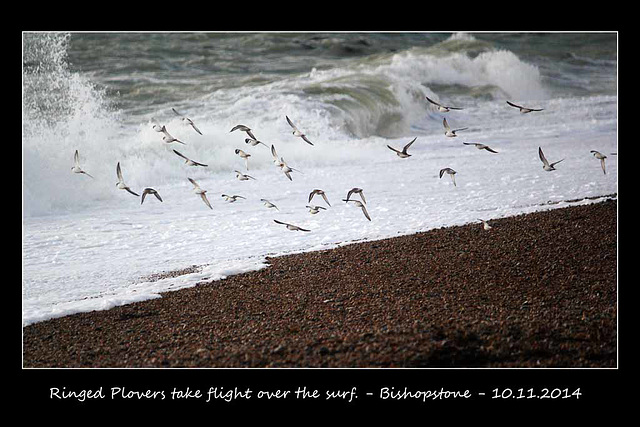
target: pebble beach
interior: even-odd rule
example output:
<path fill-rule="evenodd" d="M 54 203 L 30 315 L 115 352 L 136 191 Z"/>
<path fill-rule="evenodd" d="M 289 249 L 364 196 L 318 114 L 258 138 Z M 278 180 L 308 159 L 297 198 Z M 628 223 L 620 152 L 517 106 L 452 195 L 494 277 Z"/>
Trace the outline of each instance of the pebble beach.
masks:
<path fill-rule="evenodd" d="M 80 313 L 35 323 L 23 328 L 23 368 L 430 368 L 524 368 L 541 367 L 615 368 L 617 364 L 617 199 L 552 209 L 493 220 L 489 231 L 479 223 L 437 229 L 388 239 L 351 243 L 337 248 L 269 258 L 266 268 L 163 294 L 161 298 L 132 303 L 107 310 Z M 158 277 L 180 275 L 179 271 L 158 272 Z"/>

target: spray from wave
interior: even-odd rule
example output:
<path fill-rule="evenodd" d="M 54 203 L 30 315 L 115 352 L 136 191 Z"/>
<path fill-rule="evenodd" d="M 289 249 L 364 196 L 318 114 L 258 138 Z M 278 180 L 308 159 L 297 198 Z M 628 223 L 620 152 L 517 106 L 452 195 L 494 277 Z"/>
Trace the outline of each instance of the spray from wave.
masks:
<path fill-rule="evenodd" d="M 234 125 L 244 123 L 255 129 L 260 139 L 276 144 L 294 165 L 321 166 L 347 161 L 360 153 L 363 144 L 413 135 L 415 125 L 433 118 L 424 96 L 437 97 L 441 94 L 471 106 L 497 98 L 540 99 L 547 96 L 537 68 L 522 61 L 512 52 L 497 49 L 466 34 L 457 34 L 435 45 L 415 47 L 394 53 L 384 52 L 350 58 L 333 67 L 309 72 L 285 74 L 278 79 L 246 86 L 231 85 L 173 105 L 154 99 L 155 112 L 142 116 L 131 115 L 114 107 L 116 101 L 84 75 L 70 70 L 67 54 L 70 34 L 24 34 L 23 90 L 23 213 L 27 216 L 75 210 L 103 200 L 119 201 L 114 187 L 116 163 L 121 162 L 127 183 L 134 188 L 186 181 L 185 168 L 176 167 L 177 157 L 150 127 L 151 117 L 159 118 L 177 138 L 187 138 L 188 145 L 177 148 L 191 158 L 209 164 L 208 174 L 232 170 L 237 157 L 230 148 L 246 148 L 242 138 L 228 132 Z M 310 153 L 290 136 L 290 128 L 283 119 L 287 114 L 310 135 L 314 135 L 329 149 Z M 170 106 L 188 112 L 204 133 L 203 137 L 191 134 L 171 111 Z M 95 181 L 70 173 L 75 149 L 79 151 L 83 168 L 96 177 Z M 270 154 L 267 150 L 254 156 L 256 168 L 270 167 Z M 161 81 L 171 86 L 171 80 Z"/>

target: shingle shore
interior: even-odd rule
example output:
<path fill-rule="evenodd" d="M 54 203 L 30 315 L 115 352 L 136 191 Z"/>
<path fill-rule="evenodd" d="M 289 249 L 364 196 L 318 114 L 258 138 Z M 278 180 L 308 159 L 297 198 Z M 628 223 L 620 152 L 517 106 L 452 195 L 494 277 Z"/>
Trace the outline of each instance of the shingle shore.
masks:
<path fill-rule="evenodd" d="M 617 200 L 609 200 L 598 203 L 555 209 L 491 221 L 492 230 L 484 230 L 481 223 L 440 229 L 377 241 L 356 243 L 333 249 L 269 258 L 270 267 L 186 289 L 165 293 L 162 297 L 96 312 L 82 313 L 32 324 L 23 328 L 23 367 L 377 367 L 617 367 Z"/>

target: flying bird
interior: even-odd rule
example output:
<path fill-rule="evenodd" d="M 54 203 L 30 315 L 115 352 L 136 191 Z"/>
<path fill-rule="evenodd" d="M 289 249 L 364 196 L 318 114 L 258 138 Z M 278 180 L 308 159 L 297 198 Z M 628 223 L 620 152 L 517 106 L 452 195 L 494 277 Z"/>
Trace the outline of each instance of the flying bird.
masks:
<path fill-rule="evenodd" d="M 244 125 L 237 125 L 233 127 L 230 132 L 232 132 L 236 130 L 238 130 L 246 132 L 249 137 L 254 140 L 258 140 L 257 139 L 252 133 L 250 128 Z"/>
<path fill-rule="evenodd" d="M 290 174 L 293 170 L 294 171 L 302 173 L 302 172 L 289 166 L 284 160 L 283 158 L 280 158 L 280 166 L 284 174 L 292 181 L 292 179 Z"/>
<path fill-rule="evenodd" d="M 226 199 L 225 200 L 231 203 L 235 202 L 238 198 L 246 199 L 245 197 L 237 195 L 230 196 L 225 194 L 222 194 L 222 197 Z"/>
<path fill-rule="evenodd" d="M 600 160 L 602 169 L 604 174 L 606 174 L 605 164 L 605 160 L 607 157 L 608 156 L 604 155 L 597 151 L 593 150 L 589 151 L 594 155 L 594 157 Z"/>
<path fill-rule="evenodd" d="M 454 186 L 458 186 L 456 184 L 455 177 L 456 171 L 452 169 L 447 167 L 440 170 L 439 175 L 441 179 L 444 173 L 445 173 L 449 174 L 454 184 Z"/>
<path fill-rule="evenodd" d="M 556 170 L 554 166 L 555 165 L 560 162 L 564 160 L 564 159 L 555 162 L 550 164 L 547 160 L 540 146 L 539 148 L 539 156 L 541 160 L 543 163 L 543 169 L 546 171 L 551 171 Z"/>
<path fill-rule="evenodd" d="M 448 106 L 444 106 L 432 100 L 428 97 L 426 97 L 427 100 L 438 107 L 438 111 L 443 112 L 448 112 L 451 110 L 462 110 L 462 108 L 452 107 Z"/>
<path fill-rule="evenodd" d="M 529 113 L 535 111 L 543 111 L 543 109 L 539 109 L 527 108 L 514 104 L 509 101 L 506 101 L 508 105 L 519 109 L 520 113 L 523 114 Z"/>
<path fill-rule="evenodd" d="M 93 176 L 81 169 L 79 162 L 79 154 L 78 150 L 75 150 L 74 157 L 74 166 L 70 169 L 75 173 L 84 174 L 92 178 L 94 178 Z"/>
<path fill-rule="evenodd" d="M 281 159 L 278 157 L 277 152 L 274 145 L 272 143 L 271 148 L 271 153 L 274 160 L 273 161 L 275 165 L 281 168 L 283 167 L 283 163 Z"/>
<path fill-rule="evenodd" d="M 492 228 L 488 223 L 488 222 L 482 219 L 477 219 L 483 223 L 483 226 L 484 230 L 490 230 Z"/>
<path fill-rule="evenodd" d="M 267 208 L 274 208 L 279 211 L 278 207 L 276 205 L 265 199 L 260 199 Z"/>
<path fill-rule="evenodd" d="M 355 193 L 360 195 L 360 198 L 361 196 L 363 202 L 366 204 L 366 200 L 363 193 L 363 189 L 359 188 L 353 188 L 348 192 L 346 200 L 348 202 L 350 198 L 351 195 Z"/>
<path fill-rule="evenodd" d="M 309 198 L 308 202 L 309 201 L 310 203 L 311 201 L 316 194 L 319 195 L 321 195 L 325 202 L 330 206 L 331 206 L 326 195 L 324 191 L 319 189 L 315 189 L 310 193 Z"/>
<path fill-rule="evenodd" d="M 236 170 L 235 169 L 236 175 L 236 176 L 239 180 L 243 181 L 251 179 L 256 180 L 256 179 L 251 176 L 244 174 Z"/>
<path fill-rule="evenodd" d="M 235 153 L 245 160 L 245 165 L 247 170 L 249 170 L 248 165 L 248 158 L 252 156 L 251 155 L 239 149 L 235 149 Z"/>
<path fill-rule="evenodd" d="M 288 123 L 293 129 L 293 135 L 301 138 L 306 142 L 311 145 L 315 145 L 307 139 L 306 135 L 301 132 L 292 122 L 288 117 L 289 116 L 285 116 Z"/>
<path fill-rule="evenodd" d="M 160 202 L 164 202 L 163 201 L 159 194 L 155 189 L 151 188 L 145 188 L 142 195 L 141 203 L 142 205 L 144 201 L 147 194 L 151 194 L 155 196 Z"/>
<path fill-rule="evenodd" d="M 310 205 L 305 206 L 308 208 L 310 213 L 312 214 L 316 214 L 320 212 L 320 210 L 326 210 L 326 208 L 320 206 Z"/>
<path fill-rule="evenodd" d="M 411 156 L 411 155 L 407 153 L 408 148 L 414 143 L 417 138 L 417 137 L 403 147 L 402 151 L 398 151 L 398 150 L 388 145 L 386 146 L 390 149 L 396 153 L 398 157 L 403 158 L 407 158 Z"/>
<path fill-rule="evenodd" d="M 197 162 L 194 161 L 188 158 L 176 150 L 174 148 L 173 152 L 184 159 L 185 159 L 185 163 L 190 166 L 198 166 L 207 167 L 208 165 Z"/>
<path fill-rule="evenodd" d="M 186 124 L 191 126 L 198 134 L 202 135 L 202 133 L 195 125 L 193 121 L 189 118 L 179 113 L 174 109 L 176 108 L 172 108 L 173 112 L 177 115 L 181 117 L 182 121 Z"/>
<path fill-rule="evenodd" d="M 361 208 L 363 213 L 368 220 L 371 221 L 371 219 L 366 209 L 365 205 L 361 202 L 357 200 L 351 200 L 343 199 L 343 201 L 347 202 L 351 202 L 355 203 L 355 205 Z"/>
<path fill-rule="evenodd" d="M 186 145 L 185 143 L 174 137 L 166 130 L 166 126 L 163 125 L 160 131 L 164 134 L 163 138 L 162 138 L 165 143 L 169 143 L 176 142 Z"/>
<path fill-rule="evenodd" d="M 163 126 L 159 124 L 159 123 L 156 119 L 152 117 L 151 120 L 153 122 L 152 129 L 157 132 L 162 132 L 163 130 Z"/>
<path fill-rule="evenodd" d="M 474 145 L 477 149 L 481 150 L 483 149 L 490 152 L 494 153 L 498 153 L 499 152 L 495 151 L 488 146 L 484 144 L 478 143 L 473 143 L 463 142 L 464 145 Z"/>
<path fill-rule="evenodd" d="M 443 121 L 443 125 L 445 129 L 445 136 L 450 137 L 457 137 L 456 132 L 468 129 L 468 127 L 456 129 L 452 130 L 449 126 L 445 118 L 444 117 Z"/>
<path fill-rule="evenodd" d="M 140 195 L 136 193 L 131 190 L 124 182 L 121 170 L 120 164 L 118 161 L 116 170 L 117 174 L 118 181 L 116 184 L 117 188 L 125 190 L 132 194 L 136 196 Z"/>
<path fill-rule="evenodd" d="M 211 209 L 212 209 L 212 207 L 209 201 L 206 196 L 206 194 L 207 190 L 203 190 L 197 183 L 196 181 L 191 178 L 187 179 L 192 183 L 194 187 L 193 191 L 200 196 L 204 203 Z"/>
<path fill-rule="evenodd" d="M 273 161 L 276 166 L 280 167 L 283 172 L 287 177 L 288 179 L 292 181 L 292 178 L 290 174 L 293 171 L 299 172 L 302 173 L 302 172 L 289 166 L 284 160 L 282 157 L 278 158 L 277 152 L 274 145 L 272 143 L 271 148 L 271 152 L 274 160 Z"/>
<path fill-rule="evenodd" d="M 276 220 L 273 221 L 276 222 L 276 223 L 284 225 L 288 228 L 287 229 L 294 231 L 301 231 L 310 232 L 310 230 L 304 229 L 294 225 L 283 222 Z"/>
<path fill-rule="evenodd" d="M 245 143 L 253 146 L 257 146 L 259 144 L 265 145 L 268 149 L 268 146 L 264 143 L 258 140 L 250 138 L 245 138 Z"/>

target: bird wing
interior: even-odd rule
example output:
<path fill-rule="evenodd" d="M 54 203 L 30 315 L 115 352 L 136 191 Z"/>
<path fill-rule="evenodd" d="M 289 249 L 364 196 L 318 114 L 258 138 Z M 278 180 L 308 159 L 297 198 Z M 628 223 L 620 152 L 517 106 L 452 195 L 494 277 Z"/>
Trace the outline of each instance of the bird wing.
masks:
<path fill-rule="evenodd" d="M 278 220 L 275 220 L 273 221 L 279 224 L 285 225 L 289 225 L 289 224 L 282 222 Z"/>
<path fill-rule="evenodd" d="M 540 146 L 539 148 L 539 156 L 544 165 L 549 166 L 549 163 L 544 154 Z"/>
<path fill-rule="evenodd" d="M 405 145 L 402 152 L 405 154 L 407 154 L 407 151 L 410 146 L 414 143 L 417 138 L 416 136 L 412 141 Z"/>
<path fill-rule="evenodd" d="M 141 202 L 142 205 L 144 201 L 146 196 L 148 193 L 148 191 L 146 190 L 144 191 L 143 192 Z"/>
<path fill-rule="evenodd" d="M 190 121 L 190 125 L 192 126 L 195 131 L 201 135 L 202 135 L 202 133 L 195 125 L 192 121 Z"/>
<path fill-rule="evenodd" d="M 257 139 L 253 133 L 252 134 L 251 129 L 247 129 L 245 132 L 253 139 Z"/>
<path fill-rule="evenodd" d="M 136 196 L 139 196 L 139 194 L 138 194 L 133 191 L 128 187 L 124 188 L 130 193 Z"/>
<path fill-rule="evenodd" d="M 185 159 L 186 160 L 191 160 L 189 159 L 185 156 L 179 152 L 177 150 L 173 149 L 173 152 L 179 156 Z"/>
<path fill-rule="evenodd" d="M 195 182 L 192 178 L 188 178 L 189 181 L 193 184 L 195 188 L 200 188 L 196 181 Z"/>
<path fill-rule="evenodd" d="M 181 117 L 185 117 L 184 116 L 175 110 L 176 109 L 172 107 L 172 111 L 177 115 Z"/>
<path fill-rule="evenodd" d="M 315 190 L 311 192 L 309 196 L 309 200 L 308 200 L 310 203 L 315 194 L 317 194 L 317 193 Z"/>
<path fill-rule="evenodd" d="M 446 118 L 444 118 L 443 121 L 443 125 L 446 130 L 449 131 L 451 130 L 446 120 Z"/>
<path fill-rule="evenodd" d="M 298 130 L 298 129 L 292 122 L 288 117 L 289 116 L 285 116 L 288 123 L 294 130 Z"/>
<path fill-rule="evenodd" d="M 116 170 L 117 172 L 117 178 L 118 176 L 119 181 L 123 181 L 123 180 L 120 164 L 118 161 Z"/>
<path fill-rule="evenodd" d="M 277 160 L 278 160 L 278 156 L 274 145 L 272 143 L 271 148 L 271 152 L 273 157 Z"/>
<path fill-rule="evenodd" d="M 153 193 L 160 202 L 164 202 L 163 201 L 158 192 L 157 191 L 153 191 L 155 192 Z"/>
<path fill-rule="evenodd" d="M 75 150 L 74 156 L 74 160 L 75 166 L 79 166 L 79 155 L 78 150 Z"/>
<path fill-rule="evenodd" d="M 397 153 L 401 153 L 400 151 L 388 145 L 387 146 L 388 148 Z"/>
<path fill-rule="evenodd" d="M 550 166 L 552 166 L 552 167 L 557 164 L 563 161 L 565 159 L 562 159 L 560 160 L 553 163 L 552 162 Z"/>
<path fill-rule="evenodd" d="M 601 160 L 601 166 L 604 173 L 605 175 L 606 173 L 605 164 L 605 160 L 604 156 Z"/>
<path fill-rule="evenodd" d="M 494 153 L 498 153 L 498 152 L 487 146 L 486 146 L 483 148 L 487 151 Z"/>
<path fill-rule="evenodd" d="M 524 108 L 520 106 L 512 103 L 510 101 L 506 101 L 507 103 L 508 104 L 513 107 L 521 109 L 522 108 Z"/>
<path fill-rule="evenodd" d="M 331 206 L 325 193 L 321 193 L 322 196 L 326 203 L 330 206 Z"/>
<path fill-rule="evenodd" d="M 345 200 L 345 201 L 349 201 L 349 199 L 352 193 L 353 194 L 355 190 L 356 189 L 353 189 L 349 191 Z"/>
<path fill-rule="evenodd" d="M 211 209 L 212 209 L 212 207 L 206 196 L 206 194 L 202 193 L 200 195 L 205 204 Z"/>
<path fill-rule="evenodd" d="M 440 107 L 441 105 L 438 103 L 432 100 L 428 97 L 425 98 L 431 103 Z"/>
<path fill-rule="evenodd" d="M 370 221 L 371 221 L 371 219 L 369 215 L 365 206 L 363 205 L 361 205 L 361 208 L 366 218 Z"/>
<path fill-rule="evenodd" d="M 309 144 L 311 145 L 315 145 L 312 142 L 307 139 L 306 135 L 302 135 L 301 138 Z"/>

